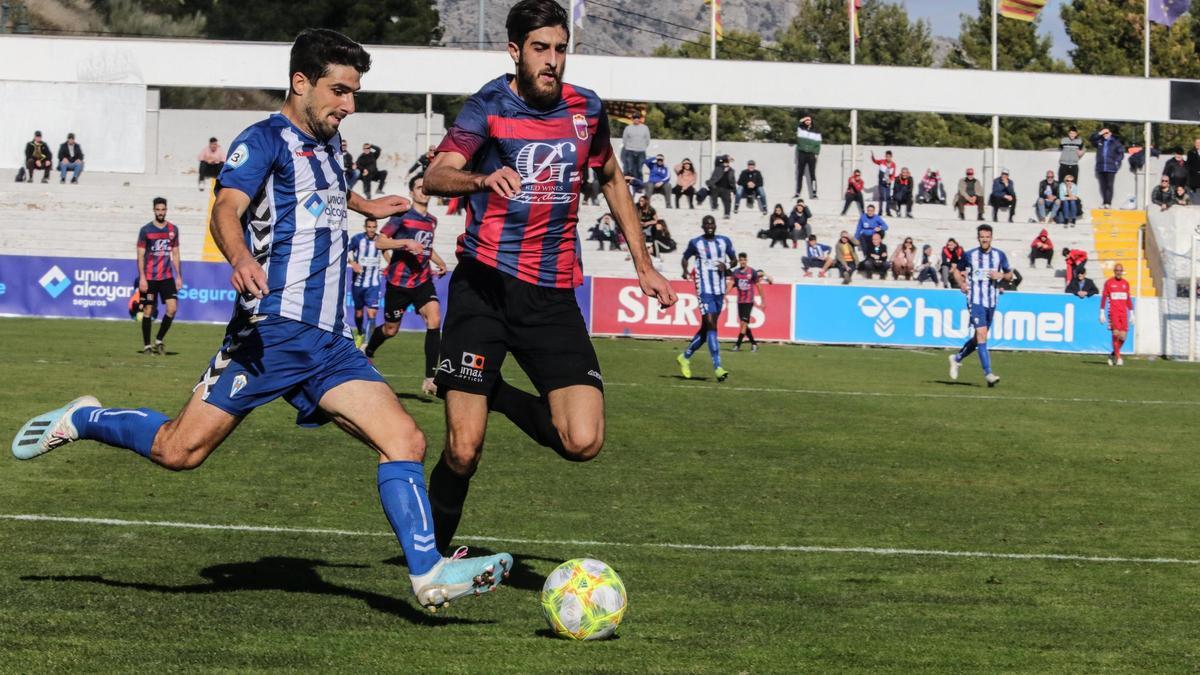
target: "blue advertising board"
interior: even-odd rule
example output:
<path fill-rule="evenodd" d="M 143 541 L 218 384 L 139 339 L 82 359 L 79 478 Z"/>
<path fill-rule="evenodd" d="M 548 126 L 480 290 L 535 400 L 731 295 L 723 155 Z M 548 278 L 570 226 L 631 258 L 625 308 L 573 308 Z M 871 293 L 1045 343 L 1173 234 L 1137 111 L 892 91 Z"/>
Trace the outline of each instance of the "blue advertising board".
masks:
<path fill-rule="evenodd" d="M 796 342 L 934 347 L 958 347 L 967 338 L 970 326 L 965 297 L 960 291 L 952 290 L 873 286 L 867 287 L 807 285 L 795 285 L 792 340 Z M 1071 295 L 1011 292 L 1002 294 L 989 337 L 989 345 L 995 348 L 1094 353 L 1108 353 L 1111 349 L 1111 334 L 1099 320 L 1099 296 L 1083 299 Z M 1133 343 L 1132 327 L 1127 341 Z"/>

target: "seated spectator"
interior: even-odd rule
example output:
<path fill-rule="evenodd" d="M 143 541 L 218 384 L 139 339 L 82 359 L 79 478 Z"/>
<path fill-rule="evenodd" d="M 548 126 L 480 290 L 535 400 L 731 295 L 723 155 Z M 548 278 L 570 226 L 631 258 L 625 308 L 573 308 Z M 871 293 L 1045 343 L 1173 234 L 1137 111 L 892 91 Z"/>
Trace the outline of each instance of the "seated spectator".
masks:
<path fill-rule="evenodd" d="M 53 161 L 50 149 L 42 139 L 42 131 L 35 131 L 33 140 L 27 143 L 25 149 L 25 166 L 28 177 L 28 182 L 32 183 L 34 179 L 34 173 L 39 169 L 43 171 L 42 183 L 48 183 L 50 171 L 53 165 Z"/>
<path fill-rule="evenodd" d="M 941 262 L 939 266 L 939 272 L 942 283 L 945 288 L 950 288 L 954 287 L 952 270 L 956 268 L 960 259 L 964 254 L 964 250 L 958 244 L 954 238 L 949 238 L 946 243 L 941 252 Z"/>
<path fill-rule="evenodd" d="M 805 203 L 803 199 L 798 199 L 792 211 L 788 215 L 788 228 L 793 248 L 797 248 L 800 241 L 806 241 L 811 233 L 811 228 L 808 221 L 812 218 L 812 213 Z"/>
<path fill-rule="evenodd" d="M 347 141 L 343 138 L 340 143 L 340 152 L 344 174 L 347 184 L 347 191 L 351 190 L 360 178 L 360 172 L 356 169 L 353 157 L 349 152 Z"/>
<path fill-rule="evenodd" d="M 975 177 L 973 168 L 968 168 L 964 177 L 959 181 L 954 203 L 954 207 L 957 211 L 960 220 L 965 219 L 965 208 L 972 207 L 977 208 L 977 220 L 984 221 L 984 207 L 983 188 Z"/>
<path fill-rule="evenodd" d="M 734 208 L 736 214 L 743 199 L 747 200 L 747 205 L 752 205 L 751 197 L 757 197 L 759 208 L 763 215 L 767 214 L 766 197 L 762 174 L 756 167 L 755 160 L 748 160 L 746 168 L 739 175 L 737 181 L 738 188 Z"/>
<path fill-rule="evenodd" d="M 825 277 L 825 270 L 833 264 L 833 259 L 831 255 L 832 250 L 829 246 L 819 243 L 816 234 L 810 234 L 807 239 L 807 244 L 805 252 L 801 259 L 803 272 L 805 277 L 812 277 L 812 268 L 818 268 L 820 277 Z"/>
<path fill-rule="evenodd" d="M 1182 148 L 1176 148 L 1172 151 L 1174 155 L 1164 163 L 1162 175 L 1164 178 L 1168 178 L 1172 187 L 1179 185 L 1186 187 L 1188 186 L 1188 169 L 1185 157 Z"/>
<path fill-rule="evenodd" d="M 886 244 L 882 243 L 882 236 L 878 231 L 871 235 L 870 243 L 863 249 L 864 257 L 858 267 L 869 280 L 873 272 L 877 274 L 881 280 L 886 279 L 886 272 L 889 266 Z"/>
<path fill-rule="evenodd" d="M 614 224 L 611 214 L 605 212 L 597 221 L 589 231 L 589 240 L 598 241 L 599 245 L 598 250 L 604 250 L 604 244 L 609 242 L 609 250 L 618 250 L 617 230 Z"/>
<path fill-rule="evenodd" d="M 641 194 L 644 194 L 644 184 L 640 177 L 626 175 L 625 180 L 630 191 L 631 197 Z"/>
<path fill-rule="evenodd" d="M 675 199 L 675 208 L 680 208 L 680 198 L 686 195 L 689 209 L 694 209 L 694 196 L 696 192 L 697 174 L 690 159 L 686 158 L 673 168 L 676 178 L 675 184 L 672 189 Z"/>
<path fill-rule="evenodd" d="M 854 237 L 857 243 L 862 247 L 864 256 L 867 254 L 867 247 L 871 245 L 871 238 L 873 234 L 880 234 L 881 240 L 888 228 L 888 224 L 879 216 L 875 212 L 875 204 L 867 204 L 865 214 L 860 215 Z"/>
<path fill-rule="evenodd" d="M 893 280 L 897 280 L 902 276 L 907 280 L 911 280 L 916 270 L 917 260 L 917 253 L 914 242 L 911 237 L 906 237 L 900 246 L 893 255 L 890 262 L 892 276 Z"/>
<path fill-rule="evenodd" d="M 1072 227 L 1081 213 L 1081 204 L 1074 176 L 1067 173 L 1059 184 L 1060 212 L 1059 217 L 1061 222 Z"/>
<path fill-rule="evenodd" d="M 1042 229 L 1032 242 L 1029 255 L 1029 263 L 1031 268 L 1034 268 L 1036 259 L 1044 259 L 1047 263 L 1047 268 L 1051 268 L 1054 251 L 1053 244 L 1046 229 Z"/>
<path fill-rule="evenodd" d="M 1070 285 L 1076 271 L 1084 266 L 1088 259 L 1088 255 L 1086 251 L 1064 247 L 1061 252 L 1064 259 L 1065 267 L 1065 276 L 1067 284 Z"/>
<path fill-rule="evenodd" d="M 356 167 L 360 173 L 364 196 L 368 199 L 372 199 L 372 184 L 378 182 L 377 190 L 383 194 L 388 172 L 378 168 L 378 161 L 381 155 L 381 147 L 365 142 L 362 147 L 362 153 L 358 157 L 355 163 Z"/>
<path fill-rule="evenodd" d="M 1075 295 L 1080 298 L 1087 298 L 1098 294 L 1098 289 L 1092 280 L 1087 278 L 1085 266 L 1079 266 L 1075 271 L 1074 278 L 1068 283 L 1064 292 Z"/>
<path fill-rule="evenodd" d="M 650 239 L 658 253 L 671 253 L 677 249 L 677 244 L 671 235 L 665 220 L 657 219 L 652 229 Z"/>
<path fill-rule="evenodd" d="M 658 219 L 656 211 L 650 204 L 649 199 L 645 194 L 637 198 L 635 208 L 640 222 L 648 240 L 651 228 Z"/>
<path fill-rule="evenodd" d="M 922 251 L 918 262 L 917 273 L 917 280 L 919 284 L 923 284 L 927 280 L 933 283 L 935 287 L 939 284 L 938 269 L 939 263 L 931 245 L 926 244 L 922 247 Z"/>
<path fill-rule="evenodd" d="M 864 201 L 863 197 L 864 183 L 860 170 L 855 169 L 852 174 L 848 179 L 846 189 L 844 195 L 846 200 L 840 215 L 845 215 L 851 203 L 856 204 L 861 215 L 864 210 Z"/>
<path fill-rule="evenodd" d="M 654 158 L 645 160 L 644 164 L 650 170 L 643 186 L 644 192 L 648 200 L 652 200 L 653 194 L 662 194 L 667 208 L 671 208 L 671 202 L 669 170 L 665 163 L 664 155 L 658 154 Z"/>
<path fill-rule="evenodd" d="M 1008 222 L 1013 222 L 1017 200 L 1015 192 L 1015 187 L 1009 175 L 1009 171 L 1005 167 L 1002 171 L 1000 176 L 993 181 L 992 189 L 989 199 L 989 204 L 993 210 L 993 222 L 997 222 L 999 209 L 1009 209 Z"/>
<path fill-rule="evenodd" d="M 1046 178 L 1039 183 L 1037 199 L 1035 207 L 1039 223 L 1044 224 L 1056 219 L 1059 213 L 1060 203 L 1058 195 L 1058 182 L 1054 171 L 1049 169 L 1046 173 Z"/>
<path fill-rule="evenodd" d="M 201 192 L 207 188 L 205 181 L 209 179 L 216 179 L 226 160 L 226 152 L 220 145 L 216 137 L 210 137 L 207 143 L 198 154 L 198 187 Z M 343 149 L 346 141 L 342 141 Z"/>
<path fill-rule="evenodd" d="M 893 183 L 892 190 L 892 199 L 895 206 L 897 218 L 901 215 L 902 206 L 906 212 L 905 217 L 912 218 L 912 210 L 914 199 L 914 179 L 907 167 L 903 167 Z"/>
<path fill-rule="evenodd" d="M 724 209 L 724 219 L 729 219 L 732 200 L 737 183 L 733 163 L 733 158 L 727 155 L 719 155 L 716 159 L 713 172 L 702 191 L 706 190 L 710 200 L 711 210 L 715 211 L 719 199 Z M 702 202 L 703 198 L 698 193 L 698 197 Z"/>
<path fill-rule="evenodd" d="M 771 214 L 768 219 L 768 231 L 771 242 L 768 248 L 774 248 L 778 243 L 786 249 L 791 238 L 789 233 L 788 216 L 785 212 L 781 204 L 776 204 Z"/>
<path fill-rule="evenodd" d="M 65 142 L 60 145 L 57 157 L 59 162 L 60 178 L 60 184 L 65 183 L 68 170 L 73 173 L 71 183 L 76 185 L 84 167 L 84 156 L 81 146 L 76 143 L 74 132 L 68 134 Z"/>
<path fill-rule="evenodd" d="M 1190 196 L 1185 186 L 1175 186 L 1175 190 L 1173 202 L 1173 206 L 1188 206 L 1192 204 Z"/>
<path fill-rule="evenodd" d="M 916 203 L 929 204 L 946 204 L 946 199 L 945 189 L 941 180 L 939 172 L 935 169 L 928 169 L 921 180 L 916 198 Z"/>
<path fill-rule="evenodd" d="M 1002 279 L 997 283 L 997 287 L 1002 291 L 1017 291 L 1023 280 L 1023 278 L 1018 269 L 1014 267 L 1011 269 L 1012 277 L 1010 280 L 1006 280 Z"/>
<path fill-rule="evenodd" d="M 834 248 L 834 254 L 827 261 L 824 269 L 826 270 L 833 266 L 837 267 L 842 278 L 843 286 L 850 283 L 854 272 L 858 266 L 858 259 L 855 244 L 847 232 L 843 230 Z"/>
<path fill-rule="evenodd" d="M 1169 177 L 1164 175 L 1160 180 L 1159 186 L 1155 187 L 1151 194 L 1151 199 L 1152 203 L 1158 205 L 1161 212 L 1169 209 L 1174 203 L 1174 191 Z"/>

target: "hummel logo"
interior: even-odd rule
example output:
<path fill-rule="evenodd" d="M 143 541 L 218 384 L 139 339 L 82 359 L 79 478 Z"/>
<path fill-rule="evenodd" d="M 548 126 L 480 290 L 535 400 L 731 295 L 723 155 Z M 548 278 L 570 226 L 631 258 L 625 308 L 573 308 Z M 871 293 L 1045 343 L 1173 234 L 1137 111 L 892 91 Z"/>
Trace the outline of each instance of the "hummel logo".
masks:
<path fill-rule="evenodd" d="M 53 298 L 57 298 L 71 285 L 71 281 L 56 264 L 39 279 L 39 283 L 48 294 Z"/>

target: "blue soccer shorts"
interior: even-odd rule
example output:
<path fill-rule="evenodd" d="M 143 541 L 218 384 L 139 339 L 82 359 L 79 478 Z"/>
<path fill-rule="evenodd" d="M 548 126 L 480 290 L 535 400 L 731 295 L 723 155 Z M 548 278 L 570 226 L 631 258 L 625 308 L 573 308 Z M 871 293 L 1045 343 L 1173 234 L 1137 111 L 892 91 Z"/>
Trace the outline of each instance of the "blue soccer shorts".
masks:
<path fill-rule="evenodd" d="M 297 425 L 318 426 L 330 420 L 318 406 L 322 397 L 338 385 L 355 380 L 383 382 L 383 378 L 349 337 L 287 318 L 269 316 L 253 323 L 237 316 L 229 325 L 224 343 L 193 390 L 202 392 L 203 400 L 237 417 L 244 417 L 256 408 L 283 396 L 297 411 Z"/>
<path fill-rule="evenodd" d="M 703 293 L 698 296 L 700 309 L 702 314 L 707 315 L 714 314 L 719 315 L 723 310 L 725 299 L 725 294 L 711 294 Z"/>
<path fill-rule="evenodd" d="M 381 285 L 375 285 L 373 286 L 352 286 L 352 298 L 353 306 L 356 311 L 365 308 L 378 310 L 381 292 Z"/>
<path fill-rule="evenodd" d="M 987 307 L 977 304 L 973 304 L 969 306 L 971 327 L 977 328 L 991 328 L 995 311 L 995 307 Z"/>

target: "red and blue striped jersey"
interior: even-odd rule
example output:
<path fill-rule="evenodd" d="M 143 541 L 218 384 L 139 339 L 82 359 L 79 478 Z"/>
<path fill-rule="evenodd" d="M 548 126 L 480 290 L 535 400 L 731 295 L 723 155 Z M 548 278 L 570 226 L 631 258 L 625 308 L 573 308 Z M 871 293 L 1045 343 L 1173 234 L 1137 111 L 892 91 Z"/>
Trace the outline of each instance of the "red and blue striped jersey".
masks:
<path fill-rule="evenodd" d="M 737 294 L 737 302 L 740 304 L 753 304 L 755 296 L 755 285 L 759 283 L 761 276 L 759 271 L 747 265 L 748 266 L 740 266 L 734 269 L 731 274 Z"/>
<path fill-rule="evenodd" d="M 389 285 L 405 288 L 414 288 L 432 279 L 430 262 L 437 221 L 436 217 L 428 213 L 421 215 L 414 208 L 400 215 L 391 217 L 381 231 L 384 236 L 395 239 L 413 239 L 425 248 L 419 256 L 400 249 L 392 250 L 390 263 L 385 273 L 386 280 Z"/>
<path fill-rule="evenodd" d="M 583 276 L 577 225 L 580 189 L 586 169 L 602 167 L 612 155 L 609 125 L 602 101 L 593 91 L 563 83 L 561 100 L 549 110 L 532 109 L 510 86 L 513 75 L 504 75 L 490 82 L 468 99 L 437 151 L 457 153 L 468 159 L 467 169 L 488 175 L 504 166 L 512 167 L 522 178 L 521 190 L 510 199 L 488 191 L 467 196 L 466 230 L 458 239 L 458 258 L 471 258 L 523 281 L 545 287 L 572 288 L 582 284 Z"/>
<path fill-rule="evenodd" d="M 179 236 L 177 227 L 168 221 L 162 227 L 158 227 L 152 222 L 148 223 L 140 229 L 136 247 L 145 250 L 142 274 L 147 281 L 154 281 L 174 278 L 174 271 L 170 254 L 179 247 Z"/>

